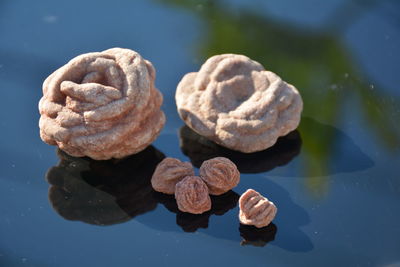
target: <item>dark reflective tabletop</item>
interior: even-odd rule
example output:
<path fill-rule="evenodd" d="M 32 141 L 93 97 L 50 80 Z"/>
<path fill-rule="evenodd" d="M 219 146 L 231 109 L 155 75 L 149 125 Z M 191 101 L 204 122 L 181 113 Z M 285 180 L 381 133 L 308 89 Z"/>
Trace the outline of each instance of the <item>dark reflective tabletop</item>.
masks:
<path fill-rule="evenodd" d="M 0 87 L 3 93 L 0 107 L 0 266 L 400 266 L 400 52 L 400 3 L 396 0 L 305 0 L 299 1 L 227 0 L 49 1 L 2 0 L 0 5 Z M 123 47 L 133 49 L 152 62 L 157 70 L 156 86 L 164 95 L 163 109 L 167 117 L 167 123 L 157 140 L 144 151 L 121 160 L 95 161 L 88 158 L 74 158 L 40 141 L 38 125 L 39 115 L 37 105 L 42 93 L 42 82 L 50 73 L 78 54 L 104 50 L 111 47 Z M 298 88 L 304 100 L 304 109 L 298 129 L 279 139 L 276 145 L 264 151 L 248 154 L 228 150 L 205 139 L 186 127 L 177 114 L 174 97 L 176 86 L 185 73 L 196 71 L 209 56 L 222 53 L 235 53 L 247 55 Z M 154 167 L 166 156 L 192 162 L 197 172 L 201 162 L 216 156 L 225 156 L 235 162 L 242 173 L 240 184 L 224 195 L 212 198 L 212 210 L 201 215 L 190 215 L 179 211 L 173 198 L 153 191 L 150 180 Z M 262 229 L 241 225 L 238 219 L 237 199 L 248 187 L 260 191 L 277 205 L 278 213 L 272 225 Z"/>

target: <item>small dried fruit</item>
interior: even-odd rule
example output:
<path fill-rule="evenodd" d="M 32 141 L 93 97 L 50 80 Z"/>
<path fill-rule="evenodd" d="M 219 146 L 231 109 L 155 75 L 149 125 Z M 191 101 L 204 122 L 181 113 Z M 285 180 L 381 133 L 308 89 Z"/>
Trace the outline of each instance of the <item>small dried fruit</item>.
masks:
<path fill-rule="evenodd" d="M 274 218 L 277 212 L 277 209 L 273 202 L 270 201 L 266 198 L 256 191 L 252 189 L 248 189 L 245 193 L 243 193 L 239 199 L 239 209 L 240 207 L 239 218 L 241 223 L 247 225 L 253 225 L 259 228 L 269 225 Z"/>
<path fill-rule="evenodd" d="M 179 114 L 188 126 L 201 135 L 225 147 L 246 153 L 254 152 L 263 150 L 274 145 L 278 138 L 287 134 L 297 128 L 300 119 L 303 103 L 299 93 L 295 87 L 285 82 L 275 74 L 265 70 L 262 65 L 243 55 L 225 54 L 211 57 L 203 64 L 199 72 L 186 74 L 178 85 L 175 97 Z"/>
<path fill-rule="evenodd" d="M 84 54 L 76 57 L 50 75 L 43 83 L 43 96 L 39 103 L 39 110 L 41 115 L 39 123 L 41 139 L 51 145 L 56 145 L 71 156 L 80 157 L 86 156 L 98 160 L 104 160 L 114 158 L 122 158 L 142 151 L 155 140 L 165 123 L 165 116 L 160 109 L 163 99 L 161 94 L 155 87 L 155 69 L 151 63 L 132 50 L 119 48 L 113 48 L 104 51 Z"/>
<path fill-rule="evenodd" d="M 159 163 L 152 177 L 151 182 L 154 190 L 167 194 L 174 194 L 176 184 L 180 181 L 187 176 L 194 176 L 194 170 L 192 164 L 189 162 L 181 162 L 180 160 L 173 158 L 166 158 Z"/>
<path fill-rule="evenodd" d="M 211 201 L 207 185 L 203 181 L 200 177 L 196 176 L 188 176 L 176 184 L 175 192 L 175 196 L 179 210 L 183 212 L 186 212 L 194 214 L 200 214 L 205 212 L 211 209 Z"/>
<path fill-rule="evenodd" d="M 224 157 L 217 157 L 209 160 L 204 161 L 200 168 L 200 176 L 208 186 L 210 194 L 215 195 L 220 195 L 232 189 L 239 183 L 240 179 L 240 173 L 234 163 L 228 159 Z"/>

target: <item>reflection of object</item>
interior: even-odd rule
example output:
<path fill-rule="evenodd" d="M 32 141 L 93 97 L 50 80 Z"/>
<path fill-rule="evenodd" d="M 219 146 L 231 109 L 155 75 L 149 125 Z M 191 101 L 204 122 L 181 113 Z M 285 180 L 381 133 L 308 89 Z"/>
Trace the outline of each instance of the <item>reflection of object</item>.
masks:
<path fill-rule="evenodd" d="M 104 51 L 84 54 L 76 57 L 50 75 L 43 84 L 43 96 L 39 103 L 39 108 L 41 116 L 39 123 L 40 129 L 40 135 L 43 141 L 51 145 L 56 145 L 70 155 L 78 157 L 87 156 L 97 160 L 104 160 L 114 158 L 121 158 L 142 151 L 156 139 L 165 122 L 164 114 L 160 109 L 163 100 L 161 94 L 155 87 L 155 70 L 151 63 L 132 50 L 119 48 L 113 48 Z"/>
<path fill-rule="evenodd" d="M 303 107 L 303 103 L 299 93 L 295 87 L 285 82 L 278 76 L 270 71 L 266 71 L 262 65 L 243 55 L 229 54 L 223 54 L 211 57 L 203 64 L 198 72 L 186 74 L 178 85 L 175 96 L 179 114 L 188 126 L 201 135 L 227 148 L 246 153 L 261 151 L 274 145 L 279 137 L 287 134 L 297 128 Z"/>
<path fill-rule="evenodd" d="M 186 213 L 179 211 L 176 201 L 174 197 L 170 195 L 163 194 L 156 192 L 155 197 L 159 203 L 163 204 L 168 210 L 172 212 L 177 214 L 176 219 L 177 224 L 186 232 L 194 232 L 200 228 L 207 228 L 208 226 L 209 217 L 214 214 L 217 215 L 222 215 L 232 209 L 236 207 L 239 197 L 239 195 L 233 191 L 228 191 L 227 193 L 217 196 L 210 196 L 212 205 L 211 210 L 208 211 L 202 214 L 192 214 Z"/>
<path fill-rule="evenodd" d="M 237 167 L 232 161 L 227 158 L 223 157 L 216 157 L 203 162 L 200 168 L 200 176 L 204 181 L 207 185 L 209 189 L 209 193 L 212 195 L 220 195 L 227 192 L 237 186 L 240 180 L 240 173 L 237 168 Z"/>
<path fill-rule="evenodd" d="M 235 163 L 241 173 L 255 173 L 264 172 L 286 164 L 299 154 L 301 146 L 301 138 L 299 132 L 296 130 L 283 137 L 280 137 L 274 146 L 263 151 L 247 154 L 231 150 L 218 145 L 197 134 L 187 126 L 183 126 L 180 130 L 180 145 L 184 154 L 188 156 L 195 167 L 200 167 L 203 161 L 220 156 L 227 157 Z"/>
<path fill-rule="evenodd" d="M 150 181 L 151 176 L 157 164 L 164 158 L 163 154 L 151 146 L 141 152 L 121 160 L 96 161 L 89 158 L 76 158 L 68 155 L 60 150 L 58 150 L 58 155 L 61 160 L 58 166 L 52 167 L 48 172 L 46 176 L 47 180 L 50 184 L 49 193 L 49 199 L 54 209 L 64 218 L 70 220 L 79 220 L 87 223 L 99 225 L 107 225 L 124 222 L 138 215 L 154 209 L 157 205 L 157 201 L 153 197 L 154 190 L 152 189 Z"/>
<path fill-rule="evenodd" d="M 305 132 L 303 142 L 304 146 L 303 149 L 304 155 L 309 158 L 304 167 L 306 168 L 306 176 L 328 176 L 332 174 L 357 171 L 369 168 L 375 163 L 355 144 L 354 140 L 342 131 L 330 125 L 325 124 L 308 117 L 303 117 L 300 126 L 302 132 Z M 330 142 L 328 147 L 326 144 Z"/>
<path fill-rule="evenodd" d="M 175 194 L 175 187 L 177 183 L 187 176 L 193 176 L 195 173 L 192 164 L 189 162 L 182 162 L 178 159 L 174 158 L 170 158 L 168 157 L 161 161 L 157 166 L 153 175 L 152 174 L 151 182 L 153 189 L 159 192 L 167 194 Z"/>
<path fill-rule="evenodd" d="M 186 232 L 195 232 L 200 228 L 204 228 L 204 229 L 208 228 L 209 218 L 211 216 L 210 212 L 208 212 L 200 214 L 193 214 L 189 213 L 179 212 L 176 216 L 176 223 Z"/>
<path fill-rule="evenodd" d="M 274 218 L 277 212 L 277 209 L 274 203 L 269 200 L 258 192 L 252 189 L 249 189 L 241 195 L 239 199 L 239 206 L 240 210 L 239 213 L 239 218 L 241 223 L 247 225 L 253 225 L 259 228 L 269 225 Z"/>
<path fill-rule="evenodd" d="M 253 226 L 246 225 L 240 224 L 239 228 L 240 234 L 243 239 L 241 242 L 241 245 L 252 245 L 256 246 L 261 247 L 265 246 L 268 243 L 274 240 L 277 232 L 277 228 L 275 224 L 272 223 L 267 226 L 262 228 L 257 228 Z"/>

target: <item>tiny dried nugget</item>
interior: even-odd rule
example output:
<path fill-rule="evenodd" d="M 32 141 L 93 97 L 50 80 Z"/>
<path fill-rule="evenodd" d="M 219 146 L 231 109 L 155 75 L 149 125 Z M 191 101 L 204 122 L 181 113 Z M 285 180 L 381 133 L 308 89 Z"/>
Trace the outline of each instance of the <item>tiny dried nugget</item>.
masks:
<path fill-rule="evenodd" d="M 163 160 L 158 164 L 152 177 L 151 182 L 153 189 L 159 192 L 167 194 L 174 194 L 176 184 L 180 181 L 187 176 L 194 176 L 194 170 L 192 164 L 189 162 L 183 162 L 178 159 L 168 157 Z"/>
<path fill-rule="evenodd" d="M 277 209 L 273 202 L 270 201 L 258 192 L 252 189 L 248 189 L 245 193 L 243 193 L 239 199 L 239 218 L 241 223 L 247 225 L 253 225 L 258 228 L 264 227 L 270 224 L 275 217 Z"/>
<path fill-rule="evenodd" d="M 211 209 L 211 201 L 207 185 L 203 181 L 200 177 L 196 176 L 188 176 L 176 184 L 175 192 L 175 196 L 177 203 L 179 211 L 195 214 L 201 214 Z"/>
<path fill-rule="evenodd" d="M 235 164 L 227 158 L 223 157 L 217 157 L 203 162 L 200 168 L 200 176 L 208 186 L 211 195 L 220 195 L 232 189 L 239 183 L 240 179 L 240 173 L 237 168 Z"/>

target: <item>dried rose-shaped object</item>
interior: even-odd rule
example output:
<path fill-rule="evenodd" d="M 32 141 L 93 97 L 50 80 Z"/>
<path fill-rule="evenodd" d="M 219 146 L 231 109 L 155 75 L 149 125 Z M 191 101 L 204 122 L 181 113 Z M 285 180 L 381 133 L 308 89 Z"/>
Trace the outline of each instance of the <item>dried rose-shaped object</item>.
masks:
<path fill-rule="evenodd" d="M 241 223 L 247 225 L 253 225 L 259 228 L 269 225 L 274 218 L 277 212 L 277 209 L 273 202 L 270 201 L 266 198 L 256 191 L 252 189 L 248 189 L 245 193 L 243 193 L 239 199 L 239 209 L 240 207 L 239 218 Z"/>
<path fill-rule="evenodd" d="M 175 190 L 176 183 L 177 183 L 187 176 L 194 176 L 194 170 L 192 164 L 188 162 L 181 162 L 180 160 L 173 158 L 166 158 L 159 163 L 152 177 L 151 182 L 154 190 L 164 193 L 169 194 L 174 194 Z"/>
<path fill-rule="evenodd" d="M 162 101 L 162 95 L 154 86 L 155 70 L 150 62 L 144 59 L 137 53 L 129 49 L 113 48 L 105 51 L 84 54 L 76 57 L 50 75 L 43 83 L 43 96 L 39 103 L 39 108 L 41 116 L 39 123 L 41 137 L 44 142 L 57 146 L 69 154 L 77 157 L 88 156 L 94 159 L 99 160 L 114 158 L 121 158 L 141 151 L 154 141 L 165 123 L 165 117 L 160 108 Z"/>
<path fill-rule="evenodd" d="M 200 176 L 208 186 L 210 194 L 215 195 L 220 195 L 232 189 L 239 183 L 240 179 L 240 173 L 234 163 L 228 159 L 224 157 L 217 157 L 209 160 L 204 161 L 200 168 Z"/>
<path fill-rule="evenodd" d="M 178 85 L 176 93 L 176 101 L 179 114 L 188 126 L 201 135 L 225 147 L 242 152 L 249 153 L 263 150 L 274 145 L 278 138 L 287 134 L 298 126 L 303 105 L 302 99 L 295 87 L 285 82 L 275 74 L 265 70 L 263 66 L 243 55 L 225 54 L 211 57 L 202 66 L 199 72 L 186 74 Z"/>
<path fill-rule="evenodd" d="M 205 212 L 211 209 L 211 200 L 209 194 L 207 185 L 203 181 L 200 177 L 194 176 L 188 176 L 176 184 L 175 192 L 175 196 L 179 210 L 183 212 L 186 212 L 194 214 L 200 214 Z"/>

